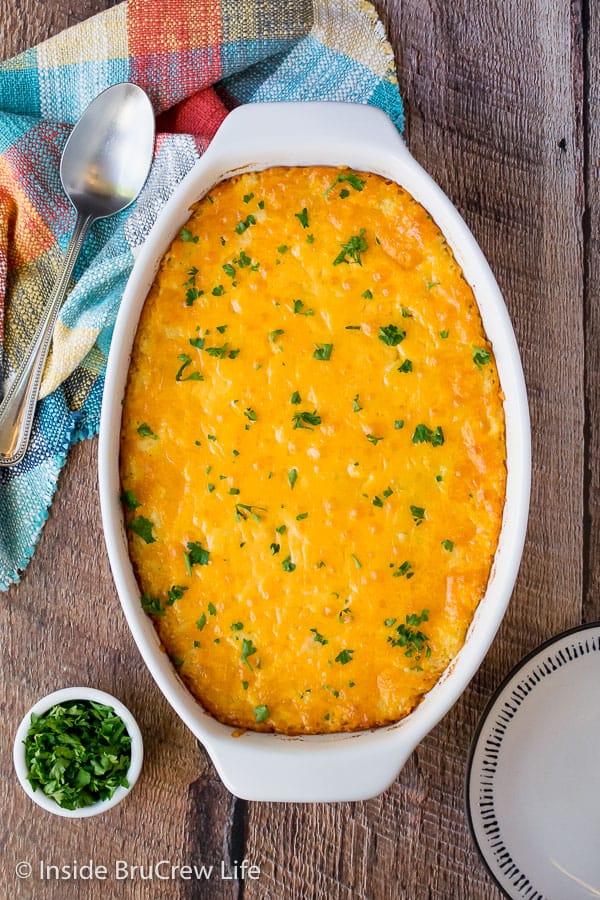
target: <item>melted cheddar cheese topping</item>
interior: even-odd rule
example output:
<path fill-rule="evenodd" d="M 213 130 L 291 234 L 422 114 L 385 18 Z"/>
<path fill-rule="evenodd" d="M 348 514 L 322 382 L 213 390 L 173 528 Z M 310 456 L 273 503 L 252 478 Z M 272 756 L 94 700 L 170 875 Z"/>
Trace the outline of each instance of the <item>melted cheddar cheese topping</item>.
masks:
<path fill-rule="evenodd" d="M 292 734 L 356 730 L 394 722 L 410 712 L 459 651 L 476 607 L 485 592 L 498 539 L 505 492 L 505 439 L 502 397 L 494 359 L 473 294 L 440 230 L 422 207 L 398 185 L 373 174 L 323 167 L 271 169 L 237 176 L 217 185 L 198 205 L 164 257 L 144 307 L 135 341 L 123 409 L 120 469 L 129 545 L 143 600 L 177 672 L 206 710 L 230 726 Z"/>

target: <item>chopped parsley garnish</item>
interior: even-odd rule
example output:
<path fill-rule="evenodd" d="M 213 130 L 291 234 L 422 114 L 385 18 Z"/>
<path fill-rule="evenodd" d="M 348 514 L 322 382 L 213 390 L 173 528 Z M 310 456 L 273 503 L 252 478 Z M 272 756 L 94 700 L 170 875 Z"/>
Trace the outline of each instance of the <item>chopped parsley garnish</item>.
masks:
<path fill-rule="evenodd" d="M 97 802 L 111 798 L 119 787 L 129 787 L 127 773 L 131 764 L 131 739 L 123 721 L 110 706 L 87 700 L 74 700 L 57 704 L 42 715 L 32 714 L 30 727 L 24 742 L 25 758 L 28 771 L 27 777 L 34 791 L 38 789 L 64 809 L 71 810 L 88 807 Z"/>
<path fill-rule="evenodd" d="M 298 391 L 294 391 L 290 398 L 290 403 L 297 405 L 301 402 L 301 396 L 299 392 Z"/>
<path fill-rule="evenodd" d="M 309 221 L 307 208 L 305 206 L 300 213 L 294 213 L 295 217 L 297 218 L 304 229 L 306 229 L 309 225 Z"/>
<path fill-rule="evenodd" d="M 383 439 L 382 437 L 377 437 L 372 434 L 367 434 L 366 437 L 368 441 L 374 445 L 375 445 Z"/>
<path fill-rule="evenodd" d="M 398 346 L 406 336 L 406 332 L 399 328 L 394 324 L 392 323 L 388 325 L 379 327 L 378 338 L 385 344 L 389 346 Z"/>
<path fill-rule="evenodd" d="M 215 296 L 222 296 L 225 292 L 224 286 L 221 284 L 219 284 L 212 289 L 212 294 Z"/>
<path fill-rule="evenodd" d="M 414 614 L 407 615 L 404 622 L 395 628 L 395 636 L 388 636 L 387 641 L 394 647 L 399 646 L 403 648 L 405 656 L 416 661 L 412 668 L 417 671 L 422 671 L 420 664 L 423 655 L 428 659 L 431 655 L 431 649 L 428 636 L 417 627 L 428 620 L 429 614 L 427 609 L 423 609 L 420 615 Z M 395 624 L 395 619 L 385 621 L 386 626 Z"/>
<path fill-rule="evenodd" d="M 285 524 L 282 524 L 275 529 L 278 534 L 283 535 L 286 531 L 287 529 Z"/>
<path fill-rule="evenodd" d="M 202 613 L 198 620 L 196 621 L 196 625 L 198 629 L 198 630 L 202 631 L 206 624 L 206 614 Z"/>
<path fill-rule="evenodd" d="M 448 539 L 446 539 L 441 542 L 444 549 L 449 552 L 452 552 L 454 548 L 454 542 Z"/>
<path fill-rule="evenodd" d="M 473 346 L 473 354 L 472 358 L 478 369 L 482 369 L 483 365 L 489 363 L 491 356 L 490 352 L 484 348 L 480 348 Z"/>
<path fill-rule="evenodd" d="M 185 228 L 181 228 L 180 237 L 182 241 L 187 242 L 198 243 L 199 240 L 199 236 L 193 234 L 189 229 L 184 227 Z"/>
<path fill-rule="evenodd" d="M 148 614 L 163 616 L 165 615 L 165 610 L 159 598 L 145 593 L 140 597 L 142 609 Z"/>
<path fill-rule="evenodd" d="M 136 534 L 148 544 L 155 542 L 156 538 L 152 535 L 153 524 L 150 520 L 142 516 L 137 516 L 126 524 L 126 528 Z"/>
<path fill-rule="evenodd" d="M 194 338 L 190 338 L 189 341 L 190 345 L 200 350 L 204 349 L 205 341 L 205 337 L 198 337 Z"/>
<path fill-rule="evenodd" d="M 288 471 L 288 481 L 291 488 L 293 489 L 297 480 L 298 472 L 296 468 L 293 468 Z"/>
<path fill-rule="evenodd" d="M 186 296 L 185 301 L 186 306 L 192 306 L 196 299 L 198 299 L 205 292 L 194 287 L 190 287 L 186 292 Z"/>
<path fill-rule="evenodd" d="M 305 303 L 300 299 L 296 299 L 292 302 L 294 303 L 293 310 L 295 314 L 310 316 L 314 315 L 314 309 L 305 309 Z"/>
<path fill-rule="evenodd" d="M 363 190 L 365 183 L 357 174 L 351 171 L 339 173 L 338 174 L 325 193 L 328 194 L 338 183 L 348 183 L 355 190 L 359 192 Z"/>
<path fill-rule="evenodd" d="M 440 331 L 440 337 L 443 339 L 447 339 L 449 335 L 449 331 L 447 330 L 444 330 Z"/>
<path fill-rule="evenodd" d="M 239 349 L 235 350 L 229 350 L 229 345 L 227 342 L 220 346 L 210 347 L 206 348 L 206 353 L 212 357 L 222 359 L 228 358 L 232 359 L 236 358 L 239 353 Z"/>
<path fill-rule="evenodd" d="M 404 426 L 404 420 L 395 420 L 394 423 L 394 428 L 395 430 L 399 430 L 403 428 Z"/>
<path fill-rule="evenodd" d="M 281 563 L 283 570 L 287 572 L 292 572 L 295 570 L 296 566 L 292 561 L 290 556 L 287 556 Z"/>
<path fill-rule="evenodd" d="M 354 262 L 362 266 L 362 262 L 361 253 L 365 252 L 368 248 L 368 244 L 365 237 L 366 230 L 363 227 L 358 235 L 351 236 L 347 242 L 341 242 L 340 245 L 342 249 L 338 255 L 333 261 L 333 265 L 338 265 L 344 263 Z"/>
<path fill-rule="evenodd" d="M 408 373 L 413 371 L 413 365 L 411 359 L 405 359 L 401 366 L 397 370 L 402 373 Z"/>
<path fill-rule="evenodd" d="M 239 621 L 237 622 L 232 623 L 230 627 L 232 631 L 239 631 L 243 629 L 243 622 Z"/>
<path fill-rule="evenodd" d="M 414 573 L 412 569 L 412 565 L 409 561 L 405 561 L 397 567 L 396 571 L 393 572 L 393 577 L 401 577 L 405 576 L 409 580 L 413 577 Z"/>
<path fill-rule="evenodd" d="M 254 422 L 258 420 L 258 416 L 254 409 L 250 408 L 246 408 L 244 412 L 244 416 L 246 416 L 250 421 Z"/>
<path fill-rule="evenodd" d="M 386 499 L 393 494 L 393 490 L 389 487 L 383 491 L 383 499 Z M 381 507 L 383 506 L 383 501 L 377 495 L 373 501 L 373 505 Z"/>
<path fill-rule="evenodd" d="M 124 490 L 120 496 L 120 501 L 127 509 L 132 510 L 136 509 L 142 504 L 137 500 L 132 491 L 128 490 Z"/>
<path fill-rule="evenodd" d="M 257 649 L 254 645 L 251 639 L 245 639 L 245 637 L 242 641 L 241 657 L 242 663 L 247 665 L 252 671 L 254 669 L 248 659 L 248 657 L 257 653 Z"/>
<path fill-rule="evenodd" d="M 353 554 L 351 554 L 351 557 L 357 569 L 358 569 L 362 568 L 362 564 L 358 558 Z"/>
<path fill-rule="evenodd" d="M 203 566 L 208 564 L 210 555 L 210 552 L 203 547 L 201 542 L 187 542 L 187 551 L 184 551 L 184 560 L 188 574 L 191 574 L 192 567 L 195 565 Z"/>
<path fill-rule="evenodd" d="M 141 423 L 137 429 L 137 433 L 142 437 L 152 437 L 157 440 L 157 435 L 153 431 L 151 427 L 146 423 Z"/>
<path fill-rule="evenodd" d="M 200 372 L 194 371 L 184 377 L 183 373 L 186 369 L 192 363 L 192 359 L 187 354 L 183 353 L 178 355 L 178 359 L 182 364 L 176 374 L 175 379 L 177 382 L 192 381 L 203 381 L 204 377 Z"/>
<path fill-rule="evenodd" d="M 438 281 L 430 281 L 432 282 L 428 282 L 426 285 L 427 290 L 429 290 L 434 287 L 440 285 L 440 282 Z"/>
<path fill-rule="evenodd" d="M 285 333 L 284 329 L 275 329 L 269 333 L 269 339 L 271 342 L 275 342 L 277 338 Z"/>
<path fill-rule="evenodd" d="M 423 521 L 425 517 L 425 509 L 414 505 L 410 505 L 410 511 L 413 517 L 414 521 L 416 525 L 420 525 Z"/>
<path fill-rule="evenodd" d="M 296 519 L 297 521 L 301 521 L 307 518 L 308 518 L 309 513 L 308 512 L 304 512 L 297 515 L 296 514 Z"/>
<path fill-rule="evenodd" d="M 413 444 L 424 443 L 429 443 L 434 447 L 444 445 L 444 435 L 441 427 L 437 426 L 433 432 L 430 428 L 423 424 L 419 424 L 415 429 L 412 440 Z"/>
<path fill-rule="evenodd" d="M 243 202 L 245 203 L 249 203 L 254 197 L 255 196 L 253 192 L 250 193 L 243 196 Z"/>
<path fill-rule="evenodd" d="M 267 705 L 260 705 L 256 707 L 255 706 L 254 711 L 255 719 L 257 723 L 264 722 L 269 716 L 269 711 Z"/>
<path fill-rule="evenodd" d="M 276 555 L 280 550 L 280 544 L 275 542 L 274 542 L 270 544 L 271 555 Z"/>
<path fill-rule="evenodd" d="M 266 511 L 266 508 L 250 505 L 240 503 L 236 503 L 235 508 L 235 515 L 236 521 L 246 520 L 249 514 L 254 521 L 260 521 L 260 517 L 255 510 Z"/>
<path fill-rule="evenodd" d="M 339 198 L 344 199 L 350 195 L 350 192 L 345 188 L 343 188 L 339 193 Z"/>
<path fill-rule="evenodd" d="M 350 663 L 352 659 L 353 654 L 355 651 L 351 649 L 344 649 L 335 657 L 335 661 L 343 665 Z"/>
<path fill-rule="evenodd" d="M 223 271 L 229 276 L 229 277 L 234 278 L 236 274 L 236 270 L 234 266 L 228 263 L 222 266 Z"/>
<path fill-rule="evenodd" d="M 316 628 L 311 628 L 310 630 L 314 635 L 314 641 L 323 645 L 327 645 L 329 640 L 325 638 Z"/>
<path fill-rule="evenodd" d="M 316 348 L 313 354 L 313 358 L 323 361 L 330 361 L 331 355 L 333 348 L 333 344 L 327 343 L 322 344 L 316 344 L 315 347 Z"/>
<path fill-rule="evenodd" d="M 254 215 L 250 214 L 245 219 L 238 221 L 234 229 L 236 233 L 241 235 L 248 228 L 252 225 L 256 224 L 256 219 Z"/>
<path fill-rule="evenodd" d="M 362 294 L 362 298 L 367 299 L 372 299 L 373 297 L 372 291 L 370 289 L 366 289 Z"/>
<path fill-rule="evenodd" d="M 188 589 L 188 586 L 174 585 L 168 590 L 168 595 L 167 606 L 173 605 L 176 601 L 182 598 L 184 594 Z"/>
<path fill-rule="evenodd" d="M 306 238 L 306 242 L 310 244 L 314 243 L 314 241 L 315 239 L 313 234 L 308 234 Z"/>
<path fill-rule="evenodd" d="M 244 250 L 241 250 L 238 258 L 234 258 L 233 262 L 237 264 L 241 268 L 252 267 L 252 261 L 250 257 L 246 253 Z"/>
<path fill-rule="evenodd" d="M 217 612 L 216 608 L 212 602 L 208 602 L 208 610 L 210 615 L 215 617 Z"/>
<path fill-rule="evenodd" d="M 360 394 L 356 394 L 353 400 L 353 411 L 356 412 L 360 411 L 363 409 L 359 404 L 358 399 Z"/>
<path fill-rule="evenodd" d="M 315 409 L 312 413 L 304 411 L 296 413 L 292 416 L 293 426 L 295 430 L 301 428 L 309 430 L 313 430 L 312 426 L 316 426 L 321 424 L 321 418 L 317 413 Z"/>

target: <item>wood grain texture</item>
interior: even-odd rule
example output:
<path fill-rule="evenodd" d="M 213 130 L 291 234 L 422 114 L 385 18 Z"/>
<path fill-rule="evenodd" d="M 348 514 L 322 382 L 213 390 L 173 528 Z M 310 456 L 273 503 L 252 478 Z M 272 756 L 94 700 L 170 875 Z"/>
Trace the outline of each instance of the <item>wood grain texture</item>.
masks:
<path fill-rule="evenodd" d="M 584 546 L 583 560 L 584 572 L 584 614 L 587 621 L 600 620 L 600 396 L 599 392 L 600 372 L 600 211 L 598 201 L 600 194 L 600 131 L 597 126 L 600 119 L 600 83 L 598 77 L 598 66 L 600 58 L 600 11 L 598 4 L 590 3 L 584 10 L 584 81 L 585 85 L 584 126 L 584 171 L 586 191 L 586 205 L 584 219 L 584 275 L 585 303 L 584 307 L 585 349 L 586 444 L 587 449 L 584 487 L 585 491 Z"/>
<path fill-rule="evenodd" d="M 600 90 L 593 76 L 600 60 L 600 12 L 589 0 L 567 4 L 536 0 L 521 5 L 508 0 L 375 0 L 394 46 L 407 115 L 407 141 L 412 152 L 456 203 L 488 257 L 506 299 L 522 353 L 532 414 L 534 459 L 531 519 L 522 568 L 509 612 L 481 670 L 459 702 L 413 754 L 391 790 L 369 802 L 331 806 L 256 804 L 236 801 L 221 784 L 209 760 L 164 701 L 142 663 L 121 614 L 103 546 L 96 488 L 95 440 L 76 447 L 61 478 L 51 514 L 34 559 L 21 584 L 2 595 L 0 700 L 4 725 L 1 734 L 0 897 L 129 897 L 368 898 L 375 900 L 496 900 L 500 897 L 474 850 L 463 809 L 463 781 L 469 744 L 478 718 L 493 690 L 516 661 L 542 639 L 580 621 L 600 618 L 600 304 L 599 132 Z M 37 697 L 57 687 L 80 682 L 115 692 L 137 715 L 145 737 L 146 760 L 142 776 L 130 799 L 102 818 L 74 823 L 52 817 L 33 806 L 17 786 L 11 763 L 11 744 L 20 716 Z M 21 859 L 62 863 L 92 859 L 111 868 L 117 858 L 142 865 L 165 858 L 179 864 L 229 864 L 244 857 L 262 868 L 256 882 L 146 882 L 72 884 L 16 880 L 13 867 Z M 1 53 L 5 58 L 111 4 L 106 2 L 0 0 Z"/>

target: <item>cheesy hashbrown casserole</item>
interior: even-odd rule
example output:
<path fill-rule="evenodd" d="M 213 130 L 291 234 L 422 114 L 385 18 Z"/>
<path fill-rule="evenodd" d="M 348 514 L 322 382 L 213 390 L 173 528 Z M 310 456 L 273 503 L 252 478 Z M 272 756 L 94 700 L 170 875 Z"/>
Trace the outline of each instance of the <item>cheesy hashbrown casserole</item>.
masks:
<path fill-rule="evenodd" d="M 207 711 L 230 726 L 292 734 L 359 730 L 394 722 L 410 712 L 458 653 L 477 605 L 485 593 L 501 525 L 506 480 L 503 400 L 494 359 L 473 294 L 440 230 L 424 209 L 401 187 L 375 174 L 325 167 L 275 168 L 236 176 L 215 186 L 198 204 L 165 255 L 143 309 L 133 349 L 122 417 L 120 471 L 129 548 L 145 608 L 181 678 Z"/>

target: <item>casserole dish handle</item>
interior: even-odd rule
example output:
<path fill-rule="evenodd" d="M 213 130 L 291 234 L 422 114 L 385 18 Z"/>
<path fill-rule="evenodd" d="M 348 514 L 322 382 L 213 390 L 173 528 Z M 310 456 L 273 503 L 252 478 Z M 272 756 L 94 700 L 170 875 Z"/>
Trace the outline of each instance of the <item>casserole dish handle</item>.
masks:
<path fill-rule="evenodd" d="M 379 158 L 383 160 L 388 152 L 398 163 L 398 157 L 414 164 L 414 160 L 390 118 L 379 108 L 362 104 L 335 102 L 282 102 L 278 103 L 249 103 L 234 109 L 222 123 L 203 157 L 204 163 L 210 165 L 213 155 L 220 169 L 230 174 L 273 165 L 273 159 L 277 159 L 277 165 L 315 165 L 316 153 L 321 165 L 361 167 L 370 159 L 376 145 Z M 240 167 L 240 147 L 248 162 Z"/>
<path fill-rule="evenodd" d="M 291 802 L 345 802 L 369 799 L 386 790 L 397 776 L 422 735 L 411 728 L 408 722 L 366 732 L 295 737 L 252 732 L 234 733 L 226 737 L 201 737 L 224 784 L 235 795 L 245 800 Z"/>

